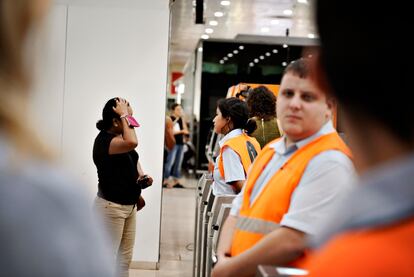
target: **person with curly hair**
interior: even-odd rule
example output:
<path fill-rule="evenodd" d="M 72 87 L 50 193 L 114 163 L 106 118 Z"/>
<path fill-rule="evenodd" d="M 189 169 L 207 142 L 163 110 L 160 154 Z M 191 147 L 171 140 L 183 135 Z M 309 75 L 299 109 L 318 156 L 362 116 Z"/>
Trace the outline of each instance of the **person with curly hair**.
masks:
<path fill-rule="evenodd" d="M 256 121 L 257 129 L 251 135 L 256 138 L 262 148 L 269 142 L 281 136 L 276 115 L 276 98 L 274 94 L 268 89 L 264 86 L 260 86 L 253 89 L 249 89 L 248 97 L 246 101 L 249 109 L 249 114 L 250 118 Z"/>

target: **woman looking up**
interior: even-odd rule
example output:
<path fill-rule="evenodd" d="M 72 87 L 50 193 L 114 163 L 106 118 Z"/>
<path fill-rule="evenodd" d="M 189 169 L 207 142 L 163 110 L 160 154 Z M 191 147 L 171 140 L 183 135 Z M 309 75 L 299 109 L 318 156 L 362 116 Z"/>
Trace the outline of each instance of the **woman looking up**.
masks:
<path fill-rule="evenodd" d="M 120 276 L 128 276 L 129 265 L 132 259 L 133 249 L 135 240 L 136 222 L 136 206 L 141 194 L 141 187 L 137 185 L 137 180 L 145 176 L 138 161 L 139 157 L 135 149 L 138 143 L 134 128 L 129 125 L 128 117 L 132 116 L 132 108 L 126 100 L 121 98 L 112 98 L 106 104 L 102 113 L 102 119 L 97 122 L 96 126 L 100 131 L 95 140 L 93 151 L 93 159 L 97 168 L 98 178 L 98 192 L 95 201 L 95 206 L 102 215 L 107 226 L 112 239 L 111 242 L 113 259 L 119 261 L 121 272 Z"/>

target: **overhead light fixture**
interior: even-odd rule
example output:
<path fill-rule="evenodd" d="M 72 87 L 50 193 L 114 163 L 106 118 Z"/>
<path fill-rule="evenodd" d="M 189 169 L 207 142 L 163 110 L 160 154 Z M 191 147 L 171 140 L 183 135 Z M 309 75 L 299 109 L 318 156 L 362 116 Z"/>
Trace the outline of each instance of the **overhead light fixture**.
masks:
<path fill-rule="evenodd" d="M 315 38 L 315 34 L 311 33 L 310 32 L 307 36 L 307 37 L 312 39 Z"/>
<path fill-rule="evenodd" d="M 205 31 L 205 33 L 210 34 L 214 32 L 215 31 L 211 28 L 206 28 Z"/>
<path fill-rule="evenodd" d="M 254 62 L 257 63 L 259 62 L 259 59 L 255 58 L 257 59 L 254 59 Z"/>
<path fill-rule="evenodd" d="M 254 63 L 250 62 L 249 65 L 251 67 L 255 66 L 254 65 Z"/>
<path fill-rule="evenodd" d="M 226 57 L 224 57 L 223 60 L 226 61 L 229 59 Z"/>
<path fill-rule="evenodd" d="M 272 21 L 271 19 L 271 24 L 274 25 L 275 25 L 279 24 L 279 20 L 275 19 L 273 19 Z"/>
<path fill-rule="evenodd" d="M 307 0 L 298 0 L 298 3 L 305 4 L 309 3 L 308 2 Z"/>
<path fill-rule="evenodd" d="M 220 64 L 224 64 L 224 61 L 222 60 L 219 61 Z"/>
<path fill-rule="evenodd" d="M 234 54 L 238 54 L 240 52 L 238 50 L 234 50 L 233 52 Z"/>
<path fill-rule="evenodd" d="M 228 53 L 227 55 L 228 57 L 232 57 L 234 55 L 232 53 Z"/>
<path fill-rule="evenodd" d="M 199 52 L 202 52 L 203 50 L 202 46 L 201 48 L 200 46 L 198 49 Z"/>
<path fill-rule="evenodd" d="M 219 12 L 215 12 L 214 15 L 216 17 L 221 17 L 225 14 L 223 12 L 217 11 Z"/>
<path fill-rule="evenodd" d="M 209 23 L 210 26 L 217 26 L 218 24 L 219 23 L 215 20 L 210 20 Z"/>
<path fill-rule="evenodd" d="M 287 48 L 289 46 L 287 44 L 283 44 L 283 48 Z"/>
<path fill-rule="evenodd" d="M 261 30 L 261 32 L 266 33 L 270 31 L 269 27 L 262 27 Z"/>
<path fill-rule="evenodd" d="M 258 57 L 262 60 L 264 59 L 264 56 L 260 55 L 262 56 Z"/>
<path fill-rule="evenodd" d="M 282 62 L 282 65 L 285 66 L 287 65 L 287 62 Z"/>
<path fill-rule="evenodd" d="M 231 4 L 230 1 L 224 1 L 224 0 L 219 3 L 223 6 L 229 6 Z"/>
<path fill-rule="evenodd" d="M 265 53 L 266 56 L 270 56 L 271 54 L 268 52 Z"/>
<path fill-rule="evenodd" d="M 278 53 L 278 50 L 277 49 L 273 49 L 272 52 L 274 53 Z"/>
<path fill-rule="evenodd" d="M 243 50 L 244 48 L 243 44 L 242 46 L 241 44 L 239 47 L 240 50 Z"/>
<path fill-rule="evenodd" d="M 207 40 L 205 39 L 209 39 L 209 36 L 207 34 L 203 34 L 201 37 L 201 38 Z"/>
<path fill-rule="evenodd" d="M 293 14 L 293 11 L 289 9 L 287 9 L 283 11 L 283 14 L 289 16 Z"/>

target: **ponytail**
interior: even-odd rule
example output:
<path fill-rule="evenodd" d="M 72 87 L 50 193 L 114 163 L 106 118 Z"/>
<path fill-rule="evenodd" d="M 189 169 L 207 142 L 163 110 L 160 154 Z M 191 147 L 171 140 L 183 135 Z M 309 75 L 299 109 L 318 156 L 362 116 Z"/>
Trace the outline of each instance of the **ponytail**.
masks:
<path fill-rule="evenodd" d="M 257 126 L 256 121 L 253 119 L 248 119 L 246 122 L 245 127 L 243 128 L 248 135 L 250 135 L 256 130 Z"/>

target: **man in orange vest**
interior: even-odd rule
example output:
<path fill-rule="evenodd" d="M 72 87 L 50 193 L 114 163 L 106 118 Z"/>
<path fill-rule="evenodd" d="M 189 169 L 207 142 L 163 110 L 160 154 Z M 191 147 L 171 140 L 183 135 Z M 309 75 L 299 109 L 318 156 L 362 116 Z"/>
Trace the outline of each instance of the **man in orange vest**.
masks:
<path fill-rule="evenodd" d="M 350 152 L 337 133 L 331 121 L 333 102 L 310 78 L 309 63 L 306 59 L 300 59 L 290 64 L 286 69 L 281 82 L 277 103 L 277 112 L 284 134 L 282 139 L 273 141 L 266 145 L 251 167 L 242 191 L 233 202 L 233 208 L 223 227 L 217 251 L 217 262 L 211 276 L 253 276 L 258 264 L 271 264 L 286 265 L 298 260 L 305 251 L 305 234 L 315 234 L 317 222 L 324 218 L 337 198 L 350 188 L 350 182 L 355 177 L 353 165 L 350 156 Z"/>
<path fill-rule="evenodd" d="M 360 182 L 338 206 L 327 225 L 320 226 L 325 231 L 314 243 L 322 246 L 306 265 L 312 276 L 414 276 L 414 111 L 412 98 L 414 71 L 412 53 L 412 46 L 406 34 L 411 31 L 412 12 L 407 3 L 399 6 L 398 13 L 390 12 L 389 2 L 319 0 L 317 4 L 317 20 L 322 47 L 320 51 L 317 65 L 344 109 L 344 117 L 355 157 L 355 163 L 361 175 Z M 391 41 L 383 34 L 388 31 L 392 31 L 394 37 L 399 38 L 398 43 Z"/>

